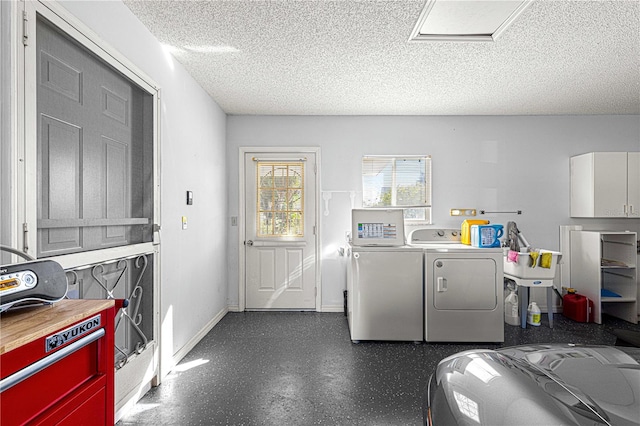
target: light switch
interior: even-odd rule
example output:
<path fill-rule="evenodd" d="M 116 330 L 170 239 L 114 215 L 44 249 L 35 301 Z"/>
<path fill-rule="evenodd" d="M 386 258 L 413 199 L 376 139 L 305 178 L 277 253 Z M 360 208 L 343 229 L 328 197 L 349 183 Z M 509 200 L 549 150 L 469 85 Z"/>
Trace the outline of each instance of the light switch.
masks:
<path fill-rule="evenodd" d="M 182 216 L 182 229 L 185 230 L 187 229 L 187 218 L 186 216 Z"/>

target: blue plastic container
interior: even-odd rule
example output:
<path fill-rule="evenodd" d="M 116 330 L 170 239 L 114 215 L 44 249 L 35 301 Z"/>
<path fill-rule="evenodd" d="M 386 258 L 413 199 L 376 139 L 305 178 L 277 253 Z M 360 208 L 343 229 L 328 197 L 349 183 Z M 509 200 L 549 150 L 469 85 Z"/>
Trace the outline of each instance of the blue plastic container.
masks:
<path fill-rule="evenodd" d="M 504 234 L 503 225 L 471 225 L 471 245 L 475 247 L 486 248 L 501 247 L 500 239 Z"/>

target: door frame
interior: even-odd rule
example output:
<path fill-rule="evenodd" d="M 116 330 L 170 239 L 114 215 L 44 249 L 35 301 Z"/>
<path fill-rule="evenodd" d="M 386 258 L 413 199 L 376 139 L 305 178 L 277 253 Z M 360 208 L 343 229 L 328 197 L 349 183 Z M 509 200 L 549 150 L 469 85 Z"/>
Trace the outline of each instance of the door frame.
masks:
<path fill-rule="evenodd" d="M 278 154 L 285 153 L 302 154 L 315 154 L 315 212 L 314 210 L 315 218 L 316 235 L 315 242 L 315 262 L 316 266 L 315 277 L 315 286 L 316 290 L 315 305 L 316 312 L 322 312 L 321 265 L 321 240 L 320 199 L 321 192 L 320 185 L 320 147 L 288 147 L 284 146 L 272 147 L 260 147 L 250 146 L 248 147 L 239 147 L 238 208 L 238 307 L 241 312 L 245 311 L 246 307 L 246 286 L 245 261 L 246 257 L 244 241 L 246 236 L 245 211 L 246 186 L 245 185 L 245 154 L 250 153 L 260 154 L 273 153 Z"/>

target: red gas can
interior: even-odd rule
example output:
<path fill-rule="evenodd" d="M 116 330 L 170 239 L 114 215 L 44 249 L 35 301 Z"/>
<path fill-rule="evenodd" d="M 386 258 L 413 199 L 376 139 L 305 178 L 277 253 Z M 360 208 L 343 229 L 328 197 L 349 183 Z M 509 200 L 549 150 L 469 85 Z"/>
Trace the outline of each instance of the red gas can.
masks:
<path fill-rule="evenodd" d="M 593 322 L 593 301 L 582 295 L 575 293 L 575 289 L 569 288 L 567 294 L 563 296 L 563 315 L 578 322 Z"/>

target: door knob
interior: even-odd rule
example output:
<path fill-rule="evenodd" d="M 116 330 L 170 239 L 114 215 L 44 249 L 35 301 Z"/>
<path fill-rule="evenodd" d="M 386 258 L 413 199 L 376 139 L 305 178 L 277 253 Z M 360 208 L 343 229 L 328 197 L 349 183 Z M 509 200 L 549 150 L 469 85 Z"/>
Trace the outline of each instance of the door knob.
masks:
<path fill-rule="evenodd" d="M 245 244 L 248 246 L 253 246 L 254 242 L 251 240 L 247 240 Z"/>

